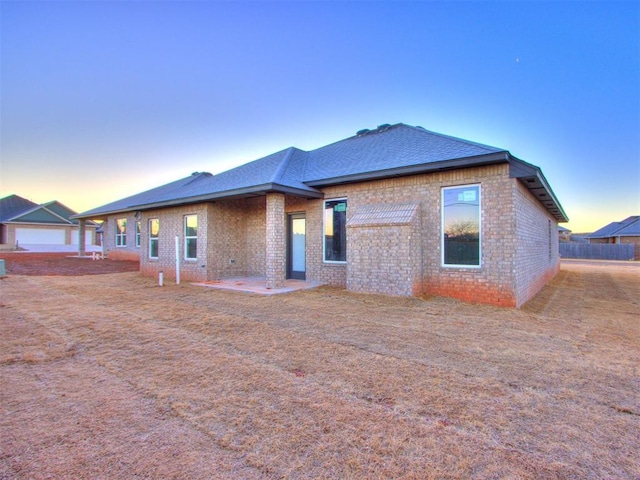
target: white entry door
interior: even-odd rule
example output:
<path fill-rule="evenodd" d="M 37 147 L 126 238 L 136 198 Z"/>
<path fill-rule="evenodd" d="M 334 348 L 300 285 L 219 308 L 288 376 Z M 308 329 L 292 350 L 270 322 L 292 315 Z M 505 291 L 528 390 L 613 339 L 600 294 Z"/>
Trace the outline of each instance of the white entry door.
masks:
<path fill-rule="evenodd" d="M 288 222 L 287 261 L 287 278 L 300 279 L 304 280 L 306 277 L 306 217 L 304 213 L 288 215 Z"/>

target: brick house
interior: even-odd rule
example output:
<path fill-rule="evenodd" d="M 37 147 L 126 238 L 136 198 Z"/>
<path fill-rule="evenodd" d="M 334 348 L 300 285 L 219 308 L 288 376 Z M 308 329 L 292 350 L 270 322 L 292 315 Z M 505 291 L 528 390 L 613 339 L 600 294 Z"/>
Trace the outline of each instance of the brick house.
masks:
<path fill-rule="evenodd" d="M 631 216 L 619 222 L 613 222 L 603 227 L 587 236 L 589 243 L 596 244 L 627 244 L 634 245 L 634 260 L 640 260 L 640 216 Z"/>
<path fill-rule="evenodd" d="M 79 223 L 77 219 L 71 217 L 78 213 L 57 201 L 51 201 L 44 204 L 38 204 L 17 195 L 11 195 L 0 199 L 0 244 L 13 247 L 23 245 L 78 245 Z M 94 245 L 96 238 L 96 230 L 98 226 L 92 222 L 85 222 L 84 229 L 85 244 Z"/>
<path fill-rule="evenodd" d="M 401 123 L 359 132 L 354 136 L 308 152 L 292 147 L 214 176 L 202 172 L 77 215 L 80 220 L 104 220 L 104 245 L 110 258 L 140 258 L 142 274 L 175 276 L 177 242 L 181 279 L 199 281 L 241 276 L 264 276 L 268 288 L 281 288 L 286 278 L 302 278 L 355 291 L 396 295 L 442 295 L 473 302 L 520 307 L 559 271 L 557 222 L 567 222 L 566 215 L 539 168 L 514 157 L 508 151 L 436 133 Z"/>

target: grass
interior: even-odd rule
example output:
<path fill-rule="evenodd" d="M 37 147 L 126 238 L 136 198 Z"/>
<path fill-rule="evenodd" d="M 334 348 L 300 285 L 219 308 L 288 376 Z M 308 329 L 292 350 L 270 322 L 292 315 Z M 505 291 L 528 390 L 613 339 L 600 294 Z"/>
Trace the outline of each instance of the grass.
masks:
<path fill-rule="evenodd" d="M 323 288 L 270 297 L 212 290 L 188 285 L 157 287 L 154 280 L 130 273 L 77 277 L 10 277 L 0 283 L 0 478 L 499 478 L 640 478 L 640 277 L 638 268 L 568 264 L 550 285 L 521 310 L 472 305 L 441 298 L 421 299 L 352 294 L 339 289 Z"/>

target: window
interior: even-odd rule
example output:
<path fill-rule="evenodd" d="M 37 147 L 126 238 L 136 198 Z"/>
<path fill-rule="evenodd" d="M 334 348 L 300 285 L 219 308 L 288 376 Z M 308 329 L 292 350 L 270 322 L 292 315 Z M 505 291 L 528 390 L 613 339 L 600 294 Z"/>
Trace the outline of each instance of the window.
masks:
<path fill-rule="evenodd" d="M 158 258 L 158 254 L 159 226 L 159 219 L 149 219 L 149 258 L 153 259 Z"/>
<path fill-rule="evenodd" d="M 197 258 L 197 232 L 198 226 L 197 215 L 186 215 L 184 219 L 185 259 L 192 260 Z"/>
<path fill-rule="evenodd" d="M 126 247 L 126 227 L 127 221 L 125 217 L 121 219 L 116 219 L 116 237 L 115 239 L 116 243 L 116 247 Z"/>
<path fill-rule="evenodd" d="M 328 262 L 346 262 L 346 221 L 347 199 L 335 200 L 325 201 L 324 206 L 324 260 Z"/>
<path fill-rule="evenodd" d="M 141 244 L 141 223 L 140 221 L 136 221 L 135 230 L 135 246 L 139 248 Z"/>
<path fill-rule="evenodd" d="M 470 185 L 469 186 L 449 187 L 442 189 L 442 261 L 444 266 L 463 266 L 480 267 L 480 185 Z"/>
<path fill-rule="evenodd" d="M 548 232 L 549 232 L 548 239 L 548 249 L 549 261 L 551 264 L 553 257 L 553 241 L 554 229 L 551 220 L 548 220 L 548 227 L 549 225 Z"/>

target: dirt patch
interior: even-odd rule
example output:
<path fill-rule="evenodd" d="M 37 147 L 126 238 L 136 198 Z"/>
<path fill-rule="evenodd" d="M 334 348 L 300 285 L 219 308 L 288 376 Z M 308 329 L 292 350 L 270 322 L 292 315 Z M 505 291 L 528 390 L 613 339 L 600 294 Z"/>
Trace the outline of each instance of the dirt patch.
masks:
<path fill-rule="evenodd" d="M 10 275 L 34 275 L 41 276 L 58 275 L 67 276 L 92 275 L 135 271 L 139 271 L 139 262 L 135 261 L 109 260 L 93 260 L 89 258 L 80 258 L 71 256 L 67 253 L 56 253 L 0 252 L 0 259 L 4 259 L 6 272 Z"/>
<path fill-rule="evenodd" d="M 329 287 L 269 297 L 201 288 L 186 284 L 158 287 L 154 280 L 132 272 L 87 277 L 10 275 L 0 285 L 0 478 L 587 478 L 640 478 L 637 452 L 640 448 L 640 277 L 637 270 L 597 266 L 565 265 L 557 278 L 521 310 L 472 305 L 444 298 L 418 299 L 356 294 Z"/>

